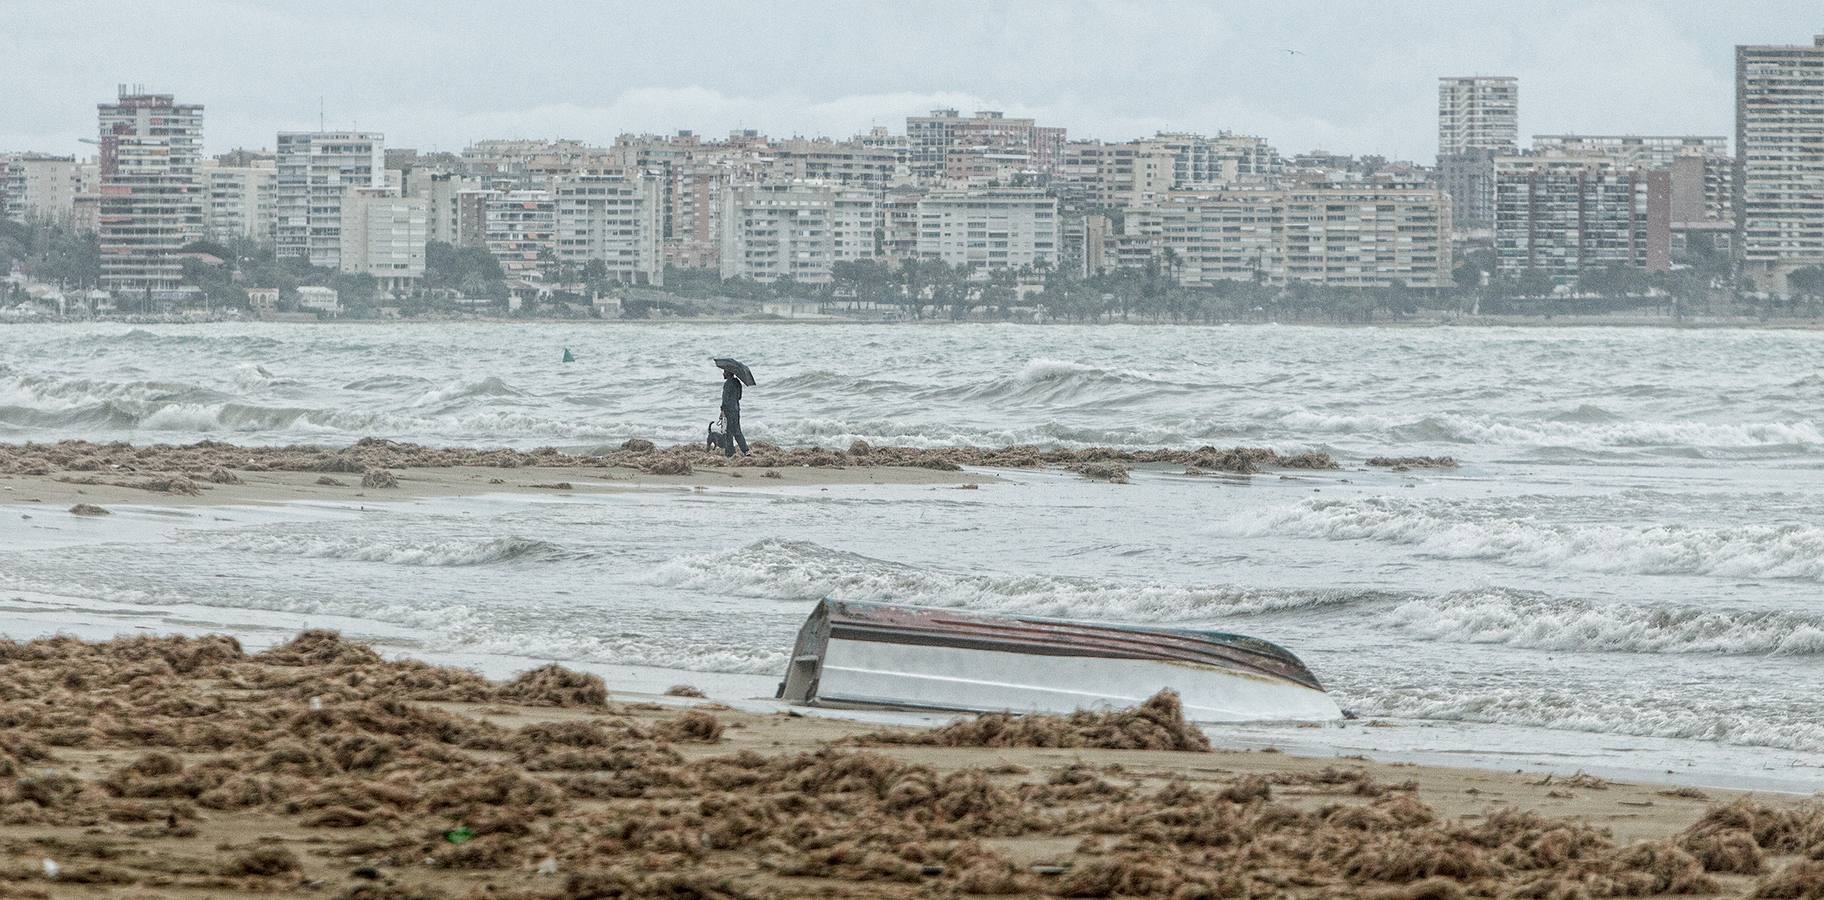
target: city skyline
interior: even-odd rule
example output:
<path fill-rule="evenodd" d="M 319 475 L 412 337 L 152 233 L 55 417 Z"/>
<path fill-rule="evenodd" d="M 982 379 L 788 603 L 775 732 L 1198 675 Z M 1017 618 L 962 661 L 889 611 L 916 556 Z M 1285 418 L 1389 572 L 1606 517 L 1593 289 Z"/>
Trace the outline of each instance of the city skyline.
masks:
<path fill-rule="evenodd" d="M 0 98 L 0 149 L 85 154 L 93 103 L 124 81 L 206 105 L 205 152 L 271 147 L 276 132 L 317 128 L 319 97 L 328 128 L 384 132 L 389 146 L 451 151 L 488 137 L 572 138 L 605 146 L 619 134 L 687 129 L 713 137 L 742 126 L 773 135 L 848 137 L 876 124 L 900 131 L 906 117 L 937 107 L 998 109 L 1068 128 L 1072 139 L 1129 140 L 1163 130 L 1257 133 L 1288 153 L 1316 149 L 1429 161 L 1435 149 L 1435 89 L 1439 75 L 1516 75 L 1523 85 L 1519 133 L 1731 133 L 1733 45 L 1797 41 L 1824 28 L 1811 3 L 1760 2 L 1753 17 L 1701 3 L 1557 3 L 1525 7 L 1387 2 L 1372 10 L 1295 11 L 1264 20 L 1230 4 L 1091 2 L 1026 9 L 1015 3 L 980 9 L 939 3 L 910 7 L 790 8 L 702 3 L 664 9 L 550 4 L 517 8 L 514 16 L 480 5 L 443 17 L 409 5 L 375 10 L 331 3 L 306 15 L 286 6 L 205 2 L 122 29 L 75 31 L 70 24 L 109 9 L 26 1 L 5 4 L 20 50 L 0 60 L 0 81 L 29 86 Z M 198 41 L 245 52 L 195 53 Z M 709 57 L 692 50 L 735 47 Z"/>

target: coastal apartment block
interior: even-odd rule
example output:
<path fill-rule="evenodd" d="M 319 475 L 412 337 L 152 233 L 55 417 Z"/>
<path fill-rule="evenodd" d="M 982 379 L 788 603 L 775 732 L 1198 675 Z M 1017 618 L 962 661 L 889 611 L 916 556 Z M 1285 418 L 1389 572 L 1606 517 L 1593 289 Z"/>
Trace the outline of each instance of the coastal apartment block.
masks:
<path fill-rule="evenodd" d="M 1674 258 L 1692 249 L 1699 240 L 1709 245 L 1709 249 L 1727 258 L 1734 240 L 1734 160 L 1727 137 L 1715 135 L 1558 135 L 1534 135 L 1533 154 L 1547 156 L 1583 156 L 1610 159 L 1620 166 L 1667 172 L 1670 176 L 1670 242 Z"/>
<path fill-rule="evenodd" d="M 249 160 L 246 165 L 231 165 L 218 160 L 203 161 L 201 168 L 206 198 L 205 229 L 210 240 L 225 243 L 241 240 L 252 240 L 264 243 L 272 241 L 275 217 L 277 168 L 275 160 Z"/>
<path fill-rule="evenodd" d="M 26 153 L 0 157 L 0 217 L 19 222 L 43 221 L 69 226 L 74 212 L 76 196 L 83 191 L 82 165 L 72 156 Z"/>
<path fill-rule="evenodd" d="M 554 190 L 554 249 L 557 260 L 583 268 L 593 261 L 602 263 L 607 277 L 625 284 L 654 285 L 664 284 L 663 227 L 663 183 L 658 176 L 635 173 L 578 175 L 557 180 Z"/>
<path fill-rule="evenodd" d="M 101 288 L 112 291 L 154 291 L 178 289 L 182 278 L 181 249 L 204 235 L 205 198 L 199 168 L 202 140 L 202 105 L 176 103 L 174 96 L 121 87 L 115 102 L 98 104 L 100 166 L 96 220 L 99 244 Z"/>
<path fill-rule="evenodd" d="M 373 276 L 381 290 L 391 293 L 405 293 L 417 288 L 424 278 L 429 227 L 429 203 L 422 197 L 399 197 L 389 188 L 349 188 L 341 198 L 339 232 L 339 271 Z"/>
<path fill-rule="evenodd" d="M 917 254 L 919 258 L 984 269 L 1049 268 L 1058 264 L 1061 240 L 1058 200 L 1042 190 L 1018 188 L 992 188 L 973 190 L 934 190 L 918 201 Z"/>
<path fill-rule="evenodd" d="M 488 191 L 480 198 L 485 246 L 499 263 L 505 276 L 510 279 L 541 280 L 546 254 L 555 255 L 556 215 L 557 205 L 555 196 L 549 191 Z"/>
<path fill-rule="evenodd" d="M 723 279 L 741 277 L 769 283 L 787 279 L 802 284 L 823 284 L 831 281 L 836 262 L 875 259 L 877 252 L 874 237 L 881 216 L 879 191 L 818 182 L 730 184 L 723 192 L 719 267 Z"/>
<path fill-rule="evenodd" d="M 1810 46 L 1746 45 L 1736 46 L 1735 209 L 1738 215 L 1737 244 L 1743 274 L 1761 291 L 1786 293 L 1788 275 L 1799 268 L 1824 264 L 1824 34 L 1819 34 Z"/>
<path fill-rule="evenodd" d="M 387 186 L 383 134 L 355 132 L 282 132 L 277 135 L 274 205 L 274 242 L 279 256 L 304 258 L 313 266 L 334 269 L 340 268 L 341 199 L 350 188 L 383 188 Z"/>
<path fill-rule="evenodd" d="M 1664 272 L 1669 266 L 1671 173 L 1620 164 L 1607 158 L 1587 156 L 1528 156 L 1500 158 L 1497 162 L 1497 202 L 1495 240 L 1498 274 L 1515 278 L 1530 270 L 1542 271 L 1559 284 L 1571 285 L 1590 270 L 1617 267 Z"/>
<path fill-rule="evenodd" d="M 1248 281 L 1277 286 L 1296 282 L 1333 287 L 1372 288 L 1397 286 L 1428 290 L 1450 285 L 1451 258 L 1449 199 L 1433 186 L 1415 182 L 1330 182 L 1285 189 L 1239 188 L 1198 192 L 1174 192 L 1149 205 L 1128 210 L 1122 234 L 1112 240 L 1118 264 L 1131 267 L 1157 263 L 1185 287 L 1212 287 L 1221 282 Z M 1090 256 L 1107 250 L 1093 247 Z"/>

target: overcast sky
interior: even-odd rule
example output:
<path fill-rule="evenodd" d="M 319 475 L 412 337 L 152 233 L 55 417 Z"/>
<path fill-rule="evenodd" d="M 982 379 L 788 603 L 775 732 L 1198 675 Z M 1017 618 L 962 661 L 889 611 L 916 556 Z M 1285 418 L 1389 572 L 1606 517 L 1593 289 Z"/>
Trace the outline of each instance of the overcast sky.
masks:
<path fill-rule="evenodd" d="M 76 139 L 95 134 L 95 107 L 125 81 L 204 105 L 207 150 L 272 146 L 276 131 L 315 129 L 320 97 L 329 127 L 383 131 L 390 146 L 454 150 L 483 137 L 565 137 L 606 144 L 620 133 L 693 129 L 710 137 L 747 127 L 772 135 L 850 135 L 877 123 L 902 132 L 905 116 L 940 106 L 1001 110 L 1068 127 L 1071 138 L 1129 139 L 1164 129 L 1256 133 L 1289 154 L 1315 148 L 1430 161 L 1436 150 L 1436 80 L 1440 75 L 1499 74 L 1520 77 L 1521 133 L 1733 133 L 1733 44 L 1808 43 L 1824 26 L 1824 4 L 1814 0 L 1561 0 L 1356 0 L 1204 3 L 1131 0 L 798 2 L 537 2 L 533 0 L 240 3 L 211 0 L 89 3 L 66 0 L 0 0 L 0 149 L 88 154 Z"/>

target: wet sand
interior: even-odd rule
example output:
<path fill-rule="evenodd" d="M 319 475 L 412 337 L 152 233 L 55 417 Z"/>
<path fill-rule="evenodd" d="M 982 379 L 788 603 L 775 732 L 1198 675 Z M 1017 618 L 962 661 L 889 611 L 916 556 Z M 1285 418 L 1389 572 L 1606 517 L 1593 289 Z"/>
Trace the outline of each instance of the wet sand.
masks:
<path fill-rule="evenodd" d="M 1211 750 L 1164 695 L 1136 710 L 1072 720 L 1039 717 L 912 733 L 825 717 L 739 712 L 704 699 L 621 694 L 594 677 L 548 665 L 503 683 L 414 661 L 390 661 L 327 632 L 310 632 L 256 655 L 225 637 L 0 642 L 0 897 L 250 897 L 422 898 L 1092 896 L 1384 898 L 1651 896 L 1819 897 L 1824 853 L 1824 806 L 1813 800 L 1394 764 Z"/>

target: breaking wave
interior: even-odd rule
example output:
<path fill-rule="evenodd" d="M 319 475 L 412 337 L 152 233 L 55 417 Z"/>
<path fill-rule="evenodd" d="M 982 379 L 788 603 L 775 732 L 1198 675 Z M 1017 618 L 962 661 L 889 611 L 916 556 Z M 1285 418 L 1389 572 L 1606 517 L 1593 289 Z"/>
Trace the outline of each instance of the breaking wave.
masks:
<path fill-rule="evenodd" d="M 1461 504 L 1446 501 L 1425 503 L 1384 497 L 1342 500 L 1306 500 L 1264 516 L 1239 530 L 1250 535 L 1293 535 L 1334 540 L 1365 540 L 1410 547 L 1423 556 L 1451 559 L 1484 559 L 1530 568 L 1568 568 L 1597 573 L 1653 575 L 1675 574 L 1824 581 L 1824 527 L 1798 524 L 1713 526 L 1665 525 L 1559 524 L 1534 518 L 1470 518 Z"/>
<path fill-rule="evenodd" d="M 1029 615 L 1181 623 L 1392 600 L 1398 595 L 1355 591 L 1273 591 L 1224 586 L 1011 574 L 957 574 L 913 567 L 799 541 L 765 540 L 734 550 L 672 559 L 647 577 L 655 584 L 730 593 L 746 597 L 809 602 L 826 597 L 846 600 L 879 601 Z"/>
<path fill-rule="evenodd" d="M 246 552 L 318 559 L 334 559 L 383 563 L 392 565 L 431 567 L 477 566 L 514 561 L 546 561 L 578 558 L 587 555 L 546 541 L 510 536 L 481 541 L 467 540 L 396 541 L 309 535 L 257 533 L 236 533 L 224 537 L 218 545 L 223 549 Z"/>
<path fill-rule="evenodd" d="M 1694 740 L 1735 745 L 1772 747 L 1800 751 L 1824 751 L 1824 723 L 1809 715 L 1725 708 L 1677 695 L 1647 697 L 1593 694 L 1586 691 L 1529 688 L 1423 689 L 1403 688 L 1360 691 L 1350 697 L 1352 708 L 1364 715 L 1524 726 L 1593 733 Z"/>
<path fill-rule="evenodd" d="M 1697 653 L 1752 655 L 1824 655 L 1824 615 L 1782 611 L 1720 610 L 1614 602 L 1598 604 L 1583 600 L 1499 591 L 1480 591 L 1436 597 L 1417 597 L 1392 607 L 1387 618 L 1405 632 L 1424 639 L 1454 642 L 1498 644 L 1533 649 L 1576 652 Z"/>

